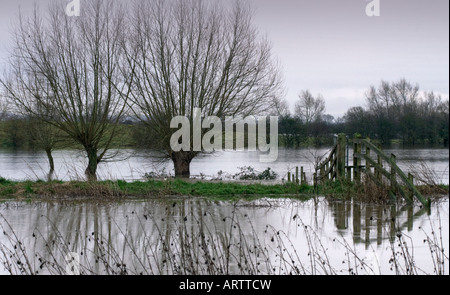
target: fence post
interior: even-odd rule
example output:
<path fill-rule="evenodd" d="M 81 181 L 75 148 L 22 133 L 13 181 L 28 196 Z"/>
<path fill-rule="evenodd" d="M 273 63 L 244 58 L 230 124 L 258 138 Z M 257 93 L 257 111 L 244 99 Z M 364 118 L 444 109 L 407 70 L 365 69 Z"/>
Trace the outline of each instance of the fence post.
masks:
<path fill-rule="evenodd" d="M 298 184 L 299 184 L 299 176 L 298 178 L 299 174 L 299 170 L 297 165 L 296 167 L 295 172 L 295 183 Z"/>
<path fill-rule="evenodd" d="M 377 167 L 375 173 L 376 174 L 376 178 L 379 183 L 381 183 L 381 172 Z M 378 163 L 380 170 L 383 167 L 382 162 L 381 154 L 380 156 L 378 153 L 377 158 L 377 165 Z M 382 148 L 380 144 L 378 144 L 378 147 L 381 152 L 382 150 Z"/>
<path fill-rule="evenodd" d="M 300 184 L 302 185 L 304 183 L 303 176 L 304 172 L 302 171 L 304 170 L 303 166 L 301 166 L 300 179 Z"/>
<path fill-rule="evenodd" d="M 396 195 L 396 174 L 395 170 L 394 165 L 396 165 L 396 156 L 393 154 L 391 154 L 390 161 L 390 182 L 391 192 L 395 198 Z"/>
<path fill-rule="evenodd" d="M 288 177 L 287 175 L 288 181 L 289 182 L 291 182 L 291 173 L 292 172 L 288 171 Z"/>
<path fill-rule="evenodd" d="M 356 180 L 359 184 L 361 181 L 361 159 L 362 158 L 358 157 L 356 162 L 356 166 L 357 174 Z M 357 152 L 360 156 L 361 154 L 361 145 L 359 142 L 357 145 Z"/>
<path fill-rule="evenodd" d="M 345 165 L 346 145 L 346 136 L 344 133 L 340 133 L 339 135 L 338 133 L 337 144 L 337 179 L 345 178 Z"/>
<path fill-rule="evenodd" d="M 361 161 L 359 157 L 356 156 L 356 154 L 359 154 L 360 156 L 361 150 L 361 146 L 359 143 L 355 142 L 354 145 L 354 156 L 353 160 L 354 176 L 354 181 L 358 183 L 360 183 L 361 178 L 360 169 L 360 165 Z M 355 139 L 359 139 L 361 137 L 359 136 L 355 136 Z"/>
<path fill-rule="evenodd" d="M 410 183 L 414 186 L 414 176 L 410 173 L 408 173 L 408 179 Z M 411 200 L 413 200 L 414 196 L 414 192 L 411 190 L 409 190 L 409 194 L 408 194 Z"/>
<path fill-rule="evenodd" d="M 367 144 L 366 146 L 366 150 L 365 154 L 366 160 L 365 161 L 366 169 L 370 174 L 371 170 L 371 166 L 370 163 L 367 159 L 370 158 L 371 150 L 369 146 Z M 370 138 L 367 138 L 366 141 L 369 142 L 370 142 Z"/>

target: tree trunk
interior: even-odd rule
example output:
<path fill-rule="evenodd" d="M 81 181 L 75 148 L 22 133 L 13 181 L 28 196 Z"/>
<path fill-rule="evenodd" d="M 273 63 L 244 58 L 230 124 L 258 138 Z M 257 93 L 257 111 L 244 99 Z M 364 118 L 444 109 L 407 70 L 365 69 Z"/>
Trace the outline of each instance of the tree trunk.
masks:
<path fill-rule="evenodd" d="M 175 177 L 180 178 L 189 178 L 190 176 L 190 164 L 193 158 L 193 157 L 192 153 L 188 152 L 180 151 L 181 152 L 176 152 L 172 153 L 172 157 L 171 157 L 174 164 L 175 172 Z"/>
<path fill-rule="evenodd" d="M 97 148 L 89 147 L 86 150 L 88 158 L 88 165 L 85 172 L 88 181 L 97 181 L 97 177 L 96 172 L 98 164 Z"/>
<path fill-rule="evenodd" d="M 51 149 L 48 148 L 46 149 L 45 150 L 49 163 L 50 169 L 47 177 L 48 181 L 52 181 L 53 180 L 53 176 L 55 167 L 54 164 L 54 160 L 53 158 Z"/>
<path fill-rule="evenodd" d="M 51 149 L 45 149 L 46 154 L 49 162 L 50 169 L 50 173 L 54 173 L 53 172 L 55 168 L 54 164 L 54 160 L 53 158 Z"/>

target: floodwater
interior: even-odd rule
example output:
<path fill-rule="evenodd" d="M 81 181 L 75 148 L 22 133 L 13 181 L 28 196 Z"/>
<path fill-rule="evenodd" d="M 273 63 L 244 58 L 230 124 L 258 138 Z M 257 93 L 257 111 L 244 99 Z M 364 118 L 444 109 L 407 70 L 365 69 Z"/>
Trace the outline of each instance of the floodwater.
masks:
<path fill-rule="evenodd" d="M 33 202 L 5 201 L 0 204 L 0 274 L 32 272 L 58 274 L 74 273 L 97 274 L 125 273 L 132 274 L 248 274 L 410 274 L 449 274 L 449 207 L 448 198 L 433 204 L 430 211 L 419 206 L 383 205 L 371 205 L 348 201 L 331 201 L 321 197 L 306 201 L 287 199 L 228 202 L 210 201 L 200 198 L 167 198 L 111 203 L 94 200 L 84 201 Z M 328 153 L 328 149 L 280 149 L 277 162 L 261 164 L 257 153 L 227 152 L 200 156 L 191 163 L 191 174 L 198 176 L 230 175 L 239 172 L 239 167 L 250 166 L 261 172 L 269 166 L 282 178 L 296 166 L 303 166 L 308 179 L 312 177 L 315 157 Z M 145 173 L 151 172 L 173 174 L 171 163 L 159 160 L 154 154 L 141 151 L 120 150 L 123 160 L 100 164 L 98 174 L 100 179 L 142 180 Z M 21 151 L 16 152 L 0 150 L 0 176 L 12 180 L 45 179 L 48 168 L 47 160 L 44 154 Z M 418 171 L 422 161 L 433 172 L 437 182 L 449 184 L 449 149 L 406 149 L 394 148 L 385 152 L 396 154 L 399 166 L 406 171 Z M 64 180 L 84 179 L 85 159 L 82 153 L 74 151 L 56 151 L 54 155 L 56 167 L 54 178 Z"/>
<path fill-rule="evenodd" d="M 269 167 L 278 174 L 279 180 L 287 178 L 287 171 L 295 172 L 295 166 L 304 167 L 307 179 L 310 181 L 314 172 L 314 162 L 317 157 L 325 155 L 330 151 L 327 147 L 319 149 L 279 149 L 277 162 L 269 163 L 260 163 L 258 152 L 223 151 L 207 155 L 200 155 L 191 162 L 191 175 L 198 177 L 217 177 L 220 170 L 223 177 L 231 176 L 239 172 L 241 167 L 250 166 L 261 172 Z M 100 163 L 98 170 L 98 179 L 142 180 L 146 173 L 153 172 L 164 175 L 174 175 L 172 162 L 158 158 L 156 154 L 147 151 L 121 150 L 113 162 Z M 384 150 L 387 154 L 394 153 L 397 157 L 397 162 L 401 169 L 415 173 L 421 170 L 421 162 L 426 163 L 427 167 L 432 171 L 437 182 L 447 184 L 449 183 L 449 149 L 439 148 L 408 149 L 393 148 Z M 11 180 L 40 179 L 46 179 L 49 168 L 45 153 L 41 152 L 20 151 L 0 150 L 0 176 Z M 83 152 L 63 150 L 54 152 L 55 169 L 54 178 L 62 180 L 81 180 L 85 179 L 84 173 L 87 163 Z M 350 156 L 349 162 L 353 161 Z"/>
<path fill-rule="evenodd" d="M 26 256 L 31 269 L 40 273 L 63 274 L 67 273 L 106 274 L 125 272 L 129 274 L 170 274 L 174 273 L 215 274 L 225 273 L 236 274 L 287 274 L 291 273 L 320 275 L 327 274 L 449 274 L 449 209 L 448 198 L 432 206 L 430 211 L 419 206 L 382 205 L 368 205 L 349 201 L 335 202 L 319 198 L 306 201 L 284 199 L 230 202 L 226 201 L 210 201 L 199 198 L 173 199 L 167 198 L 115 203 L 81 202 L 37 202 L 29 203 L 10 201 L 0 204 L 0 223 L 4 234 L 0 234 L 0 247 L 12 251 L 0 253 L 0 260 L 3 264 L 13 252 L 17 255 L 8 260 L 13 273 L 21 273 L 16 261 L 24 265 Z M 0 274 L 8 274 L 8 266 L 0 265 Z M 69 262 L 68 256 L 77 258 Z M 76 268 L 66 268 L 69 263 Z"/>

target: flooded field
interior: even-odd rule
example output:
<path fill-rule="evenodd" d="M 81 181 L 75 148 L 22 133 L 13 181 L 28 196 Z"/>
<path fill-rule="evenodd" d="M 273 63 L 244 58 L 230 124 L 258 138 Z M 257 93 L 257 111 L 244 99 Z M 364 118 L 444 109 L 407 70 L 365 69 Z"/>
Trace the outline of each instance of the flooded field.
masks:
<path fill-rule="evenodd" d="M 99 274 L 349 274 L 449 274 L 449 210 L 448 197 L 441 201 L 433 203 L 430 211 L 419 206 L 388 205 L 372 205 L 348 201 L 333 201 L 319 196 L 308 201 L 285 199 L 262 199 L 254 201 L 213 201 L 202 198 L 172 198 L 168 196 L 138 201 L 104 202 L 95 200 L 85 201 L 32 202 L 6 201 L 0 204 L 0 274 L 24 274 L 39 273 L 63 274 L 70 273 Z M 171 164 L 147 152 L 124 150 L 123 161 L 100 164 L 99 179 L 143 180 L 145 173 L 153 172 L 171 174 Z M 258 153 L 222 152 L 214 155 L 203 155 L 193 160 L 191 170 L 193 175 L 217 175 L 218 171 L 230 174 L 236 173 L 243 166 L 251 166 L 261 171 L 268 167 L 258 162 Z M 47 169 L 46 156 L 40 153 L 4 151 L 0 152 L 0 176 L 14 180 L 45 179 Z M 399 166 L 408 171 L 425 163 L 433 172 L 436 182 L 448 184 L 448 149 L 393 149 L 388 151 L 396 154 Z M 328 149 L 316 149 L 280 150 L 278 160 L 269 166 L 278 174 L 278 180 L 284 179 L 286 172 L 296 166 L 304 166 L 307 177 L 313 173 L 312 157 L 321 153 L 326 154 Z M 56 166 L 55 177 L 62 180 L 83 179 L 85 166 L 83 154 L 73 151 L 58 151 L 54 153 Z"/>
<path fill-rule="evenodd" d="M 221 171 L 223 175 L 232 175 L 240 171 L 238 167 L 250 166 L 259 171 L 263 171 L 269 167 L 278 174 L 278 179 L 286 179 L 289 169 L 292 173 L 295 166 L 304 167 L 307 179 L 311 180 L 314 172 L 314 160 L 316 156 L 328 154 L 330 148 L 310 149 L 280 149 L 277 161 L 270 163 L 259 163 L 259 152 L 240 152 L 230 151 L 220 152 L 210 155 L 200 155 L 191 162 L 191 175 L 198 177 L 202 175 L 209 177 L 215 177 Z M 100 163 L 98 170 L 98 179 L 142 180 L 145 174 L 153 172 L 159 174 L 174 175 L 172 163 L 159 158 L 155 153 L 139 150 L 120 150 L 115 162 Z M 46 179 L 48 171 L 48 161 L 45 154 L 40 152 L 0 150 L 0 176 L 11 180 L 40 179 Z M 417 171 L 421 167 L 421 163 L 426 163 L 427 167 L 435 173 L 436 182 L 449 184 L 449 150 L 442 148 L 405 149 L 397 148 L 385 149 L 386 154 L 393 153 L 397 156 L 397 161 L 400 168 L 406 171 L 411 170 Z M 84 172 L 87 164 L 85 153 L 69 150 L 54 151 L 55 170 L 54 178 L 62 180 L 85 180 Z"/>
<path fill-rule="evenodd" d="M 0 238 L 0 273 L 44 273 L 61 274 L 72 273 L 97 274 L 321 274 L 449 274 L 448 252 L 449 246 L 449 209 L 448 198 L 432 206 L 429 211 L 418 206 L 383 205 L 368 205 L 352 202 L 329 201 L 323 198 L 312 199 L 308 201 L 263 199 L 255 201 L 221 202 L 197 198 L 175 199 L 168 198 L 105 204 L 94 202 L 47 202 L 29 203 L 9 201 L 0 204 L 0 223 L 2 227 Z"/>

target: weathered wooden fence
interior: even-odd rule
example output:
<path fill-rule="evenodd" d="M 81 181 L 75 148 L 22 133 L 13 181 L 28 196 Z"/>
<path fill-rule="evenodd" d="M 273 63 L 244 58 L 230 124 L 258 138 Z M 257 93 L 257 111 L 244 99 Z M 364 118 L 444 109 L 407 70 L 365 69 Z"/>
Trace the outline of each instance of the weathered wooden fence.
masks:
<path fill-rule="evenodd" d="M 295 167 L 295 174 L 288 171 L 287 176 L 287 181 L 289 182 L 293 182 L 301 185 L 307 183 L 306 176 L 306 172 L 305 174 L 303 166 L 301 167 L 300 168 L 300 173 L 299 170 L 299 166 Z"/>
<path fill-rule="evenodd" d="M 345 134 L 339 134 L 336 143 L 325 160 L 320 163 L 318 167 L 316 167 L 316 171 L 313 176 L 315 185 L 322 182 L 327 181 L 333 181 L 338 178 L 342 178 L 345 174 L 345 167 L 346 145 L 346 138 Z"/>
<path fill-rule="evenodd" d="M 328 181 L 334 181 L 338 179 L 346 179 L 360 184 L 362 172 L 371 178 L 374 183 L 381 187 L 387 184 L 391 198 L 395 199 L 399 195 L 409 202 L 413 202 L 415 196 L 424 206 L 430 206 L 430 200 L 421 195 L 421 194 L 414 185 L 413 180 L 413 176 L 402 171 L 398 166 L 396 162 L 396 157 L 394 154 L 386 155 L 382 150 L 380 146 L 375 145 L 368 139 L 355 138 L 348 141 L 345 134 L 339 134 L 337 140 L 336 144 L 332 149 L 329 155 L 316 169 L 314 176 L 314 185 Z M 347 144 L 353 144 L 353 165 L 346 165 L 346 150 Z"/>

